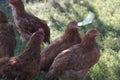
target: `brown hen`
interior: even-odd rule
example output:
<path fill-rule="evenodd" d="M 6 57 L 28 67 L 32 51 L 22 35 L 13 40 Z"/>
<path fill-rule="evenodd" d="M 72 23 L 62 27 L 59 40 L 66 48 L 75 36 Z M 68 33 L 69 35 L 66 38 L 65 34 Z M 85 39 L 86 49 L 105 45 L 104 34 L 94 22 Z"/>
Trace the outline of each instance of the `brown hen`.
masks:
<path fill-rule="evenodd" d="M 83 38 L 81 42 L 81 44 L 77 44 L 63 51 L 57 56 L 52 64 L 48 73 L 47 72 L 46 80 L 54 80 L 55 76 L 58 76 L 59 80 L 84 80 L 85 77 L 88 71 L 92 66 L 98 62 L 100 56 L 100 52 L 97 44 L 95 38 L 98 34 L 99 36 L 99 31 L 96 29 L 92 29 L 88 31 Z"/>
<path fill-rule="evenodd" d="M 1 79 L 4 80 L 33 80 L 38 76 L 40 69 L 40 44 L 43 42 L 44 38 L 44 33 L 43 29 L 39 29 L 41 30 L 34 32 L 36 33 L 33 33 L 30 39 L 27 44 L 26 48 L 25 49 L 19 56 L 8 58 L 1 58 L 0 61 L 0 70 L 2 75 Z"/>
<path fill-rule="evenodd" d="M 49 45 L 41 52 L 41 70 L 46 71 L 46 73 L 49 69 L 49 68 L 53 61 L 56 56 L 62 51 L 72 46 L 73 45 L 77 44 L 81 42 L 81 38 L 78 30 L 77 22 L 75 21 L 71 21 L 67 26 L 67 27 L 64 34 L 60 37 L 55 40 Z"/>
<path fill-rule="evenodd" d="M 12 57 L 14 55 L 14 51 L 16 46 L 16 41 L 13 27 L 11 24 L 9 24 L 6 16 L 5 13 L 4 14 L 1 10 L 0 12 L 0 59 L 2 57 L 6 57 L 4 56 L 8 57 Z"/>
<path fill-rule="evenodd" d="M 12 9 L 13 19 L 14 17 L 14 22 L 16 26 L 18 29 L 19 33 L 20 33 L 23 40 L 27 40 L 27 42 L 32 34 L 33 33 L 39 29 L 39 28 L 43 28 L 45 33 L 45 37 L 44 42 L 50 43 L 50 30 L 46 22 L 46 21 L 40 19 L 31 14 L 26 12 L 24 8 L 24 4 L 23 4 L 22 0 L 8 0 L 10 5 L 11 5 Z"/>

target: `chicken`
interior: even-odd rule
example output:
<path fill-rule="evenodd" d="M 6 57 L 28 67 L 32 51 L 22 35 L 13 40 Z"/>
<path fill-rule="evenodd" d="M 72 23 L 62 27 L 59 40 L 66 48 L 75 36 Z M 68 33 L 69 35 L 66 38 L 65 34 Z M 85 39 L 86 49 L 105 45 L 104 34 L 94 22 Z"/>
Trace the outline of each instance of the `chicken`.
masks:
<path fill-rule="evenodd" d="M 98 62 L 100 55 L 100 53 L 98 45 L 96 42 L 95 37 L 99 35 L 99 31 L 95 28 L 93 29 L 92 29 L 86 32 L 85 36 L 82 39 L 81 43 L 79 44 L 77 44 L 63 51 L 56 57 L 54 61 L 50 67 L 49 71 L 46 76 L 46 80 L 54 80 L 55 76 L 58 76 L 59 80 L 84 80 L 84 79 L 86 75 L 88 70 L 94 65 Z"/>
<path fill-rule="evenodd" d="M 49 68 L 53 61 L 56 56 L 62 51 L 72 46 L 73 45 L 74 45 L 81 42 L 81 38 L 78 30 L 77 22 L 76 21 L 73 21 L 69 22 L 66 29 L 64 34 L 60 37 L 56 39 L 49 45 L 41 52 L 41 70 L 45 71 L 46 73 L 49 69 Z"/>
<path fill-rule="evenodd" d="M 11 24 L 9 24 L 6 16 L 5 13 L 4 14 L 1 10 L 0 12 L 0 59 L 2 57 L 6 57 L 4 56 L 8 57 L 12 57 L 14 55 L 14 51 L 16 46 L 16 40 L 13 27 Z"/>
<path fill-rule="evenodd" d="M 11 5 L 12 9 L 12 11 L 14 22 L 18 30 L 21 35 L 22 40 L 24 40 L 28 41 L 30 37 L 32 34 L 33 33 L 39 29 L 39 28 L 43 28 L 45 33 L 45 37 L 44 42 L 49 44 L 50 42 L 50 29 L 47 24 L 45 20 L 40 19 L 35 16 L 31 14 L 26 12 L 24 8 L 24 4 L 23 4 L 22 0 L 8 0 L 10 5 Z"/>
<path fill-rule="evenodd" d="M 4 57 L 6 58 L 1 58 L 0 61 L 0 69 L 2 77 L 1 79 L 4 80 L 33 80 L 38 76 L 40 69 L 40 44 L 43 42 L 44 38 L 44 31 L 43 29 L 39 29 L 39 31 L 37 31 L 34 33 L 32 35 L 30 39 L 27 44 L 26 48 L 25 49 L 19 56 L 8 58 Z"/>

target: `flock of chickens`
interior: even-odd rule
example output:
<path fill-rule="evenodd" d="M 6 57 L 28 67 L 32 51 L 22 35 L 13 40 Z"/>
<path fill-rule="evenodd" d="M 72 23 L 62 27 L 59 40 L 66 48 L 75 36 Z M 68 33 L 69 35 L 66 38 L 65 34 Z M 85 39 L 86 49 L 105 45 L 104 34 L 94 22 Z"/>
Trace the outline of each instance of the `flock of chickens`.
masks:
<path fill-rule="evenodd" d="M 98 46 L 95 39 L 100 33 L 99 32 L 96 28 L 91 29 L 86 32 L 83 38 L 80 36 L 78 28 L 78 23 L 75 21 L 71 21 L 66 27 L 66 29 L 63 35 L 52 42 L 50 44 L 50 29 L 46 22 L 26 12 L 24 8 L 24 4 L 23 4 L 22 0 L 8 0 L 10 5 L 11 5 L 13 16 L 14 22 L 16 27 L 15 27 L 19 32 L 21 36 L 22 39 L 28 41 L 28 42 L 25 48 L 21 54 L 17 56 L 14 56 L 14 52 L 16 45 L 16 40 L 14 32 L 14 28 L 13 25 L 9 24 L 6 16 L 1 10 L 0 13 L 0 80 L 33 80 L 39 75 L 41 71 L 45 71 L 46 72 L 46 76 L 45 80 L 53 80 L 57 77 L 60 80 L 84 80 L 87 73 L 90 68 L 98 62 L 100 55 L 99 47 Z M 40 45 L 43 41 L 49 45 L 42 51 L 41 52 Z"/>

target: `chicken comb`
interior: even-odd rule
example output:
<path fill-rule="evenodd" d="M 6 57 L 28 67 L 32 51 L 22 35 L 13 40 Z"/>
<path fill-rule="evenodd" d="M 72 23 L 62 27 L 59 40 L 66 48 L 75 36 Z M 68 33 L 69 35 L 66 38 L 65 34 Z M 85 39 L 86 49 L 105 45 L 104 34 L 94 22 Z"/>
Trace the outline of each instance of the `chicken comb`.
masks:
<path fill-rule="evenodd" d="M 95 29 L 98 33 L 100 31 L 96 28 L 93 28 L 94 31 Z"/>
<path fill-rule="evenodd" d="M 99 30 L 97 28 L 93 28 L 95 30 Z"/>
<path fill-rule="evenodd" d="M 96 28 L 94 28 L 92 29 L 96 31 L 96 35 L 100 35 L 100 33 L 98 29 Z"/>
<path fill-rule="evenodd" d="M 39 28 L 38 31 L 44 33 L 44 30 L 41 28 Z"/>

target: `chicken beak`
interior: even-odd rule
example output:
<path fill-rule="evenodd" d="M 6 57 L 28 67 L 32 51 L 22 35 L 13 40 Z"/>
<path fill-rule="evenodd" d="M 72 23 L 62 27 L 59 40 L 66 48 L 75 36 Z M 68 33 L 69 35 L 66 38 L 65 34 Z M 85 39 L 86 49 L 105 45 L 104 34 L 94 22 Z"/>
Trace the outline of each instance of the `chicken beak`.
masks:
<path fill-rule="evenodd" d="M 97 28 L 95 28 L 93 29 L 97 32 L 93 35 L 97 36 L 101 34 Z"/>
<path fill-rule="evenodd" d="M 97 29 L 97 31 L 95 35 L 97 36 L 101 34 Z"/>

